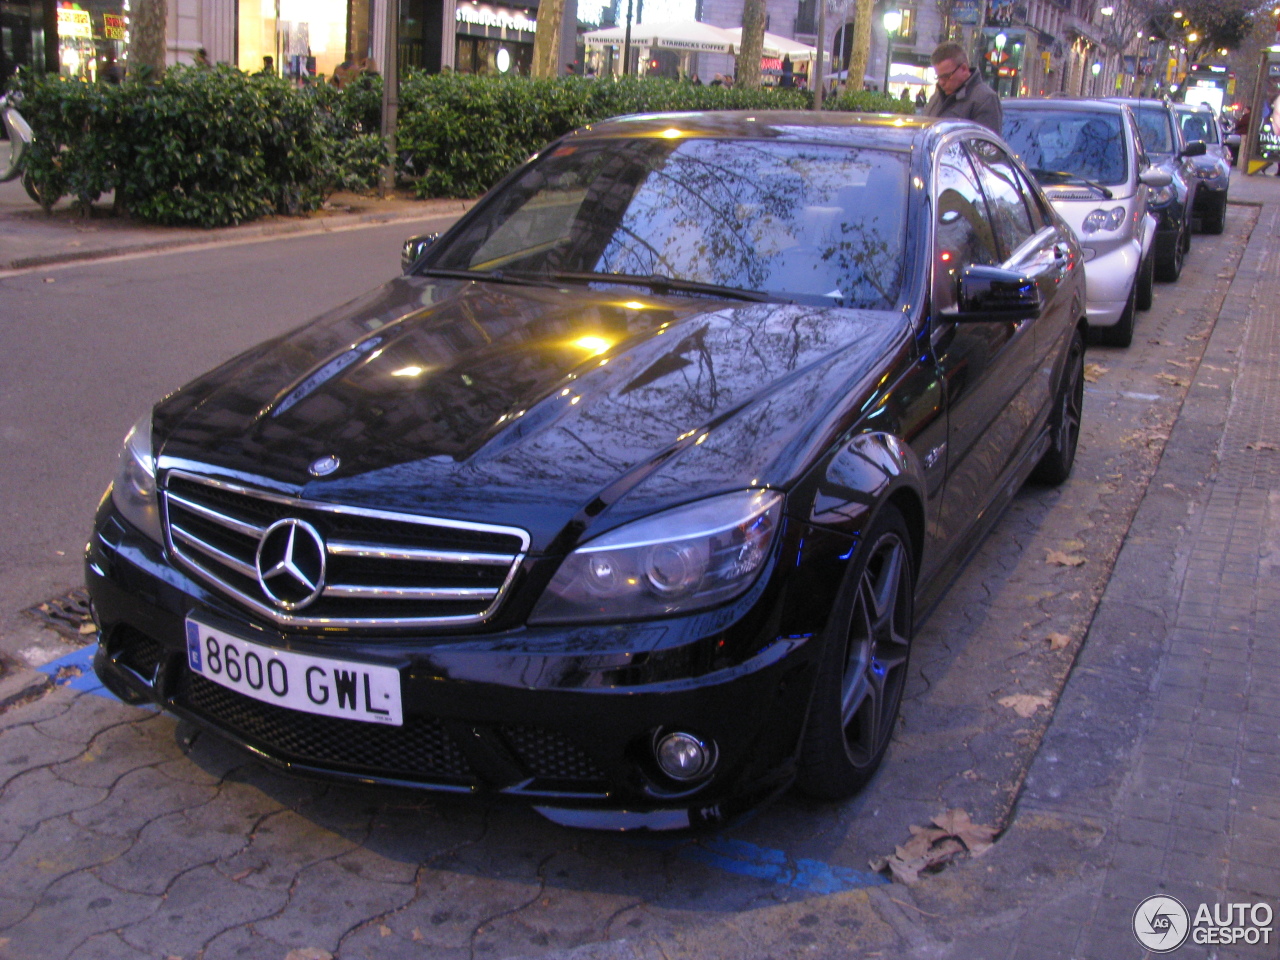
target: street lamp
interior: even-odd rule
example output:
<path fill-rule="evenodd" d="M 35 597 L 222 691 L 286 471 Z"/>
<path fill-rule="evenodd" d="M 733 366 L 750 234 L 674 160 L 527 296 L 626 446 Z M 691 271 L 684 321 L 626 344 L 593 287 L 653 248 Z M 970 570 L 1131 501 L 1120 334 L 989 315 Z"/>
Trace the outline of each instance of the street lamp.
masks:
<path fill-rule="evenodd" d="M 902 24 L 902 13 L 896 9 L 889 9 L 883 13 L 883 24 L 886 31 L 886 58 L 883 91 L 887 96 L 888 92 L 892 55 L 893 39 Z"/>
<path fill-rule="evenodd" d="M 1097 94 L 1097 79 L 1102 70 L 1102 66 L 1101 62 L 1095 60 L 1091 65 L 1090 70 L 1093 77 L 1093 87 L 1092 92 L 1095 97 Z"/>

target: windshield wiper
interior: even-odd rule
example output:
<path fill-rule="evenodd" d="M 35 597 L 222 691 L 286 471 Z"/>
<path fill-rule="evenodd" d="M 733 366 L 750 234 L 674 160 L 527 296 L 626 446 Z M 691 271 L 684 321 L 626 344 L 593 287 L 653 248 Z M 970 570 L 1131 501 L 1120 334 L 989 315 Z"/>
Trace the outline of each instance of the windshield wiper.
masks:
<path fill-rule="evenodd" d="M 1113 194 L 1109 189 L 1101 184 L 1074 173 L 1048 170 L 1040 168 L 1031 168 L 1032 173 L 1039 181 L 1042 176 L 1056 178 L 1061 182 L 1082 184 L 1097 190 L 1106 199 L 1113 199 Z"/>
<path fill-rule="evenodd" d="M 482 281 L 529 286 L 556 286 L 550 279 L 536 275 L 507 273 L 500 270 L 491 271 L 431 267 L 418 271 L 416 275 L 452 278 L 475 281 Z"/>
<path fill-rule="evenodd" d="M 588 272 L 557 272 L 547 275 L 555 280 L 614 284 L 630 286 L 646 286 L 660 294 L 671 291 L 758 302 L 785 301 L 783 297 L 763 292 L 681 279 L 655 273 L 646 276 L 622 274 L 607 274 Z"/>

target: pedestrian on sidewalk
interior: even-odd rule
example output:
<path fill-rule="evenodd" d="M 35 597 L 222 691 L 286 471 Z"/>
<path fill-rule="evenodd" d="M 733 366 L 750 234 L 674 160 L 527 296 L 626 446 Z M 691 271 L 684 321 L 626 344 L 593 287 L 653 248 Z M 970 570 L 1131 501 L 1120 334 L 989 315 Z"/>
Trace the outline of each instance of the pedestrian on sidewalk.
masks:
<path fill-rule="evenodd" d="M 969 65 L 967 53 L 961 45 L 953 42 L 944 42 L 937 47 L 931 56 L 931 62 L 937 74 L 937 89 L 923 111 L 927 117 L 947 117 L 972 120 L 986 126 L 999 135 L 1002 131 L 1002 110 L 998 96 Z"/>

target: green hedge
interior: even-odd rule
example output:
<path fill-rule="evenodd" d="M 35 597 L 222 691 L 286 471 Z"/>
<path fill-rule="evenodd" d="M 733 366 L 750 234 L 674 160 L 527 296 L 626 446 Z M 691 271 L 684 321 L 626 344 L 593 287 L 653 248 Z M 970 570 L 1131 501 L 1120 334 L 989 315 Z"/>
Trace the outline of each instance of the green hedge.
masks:
<path fill-rule="evenodd" d="M 334 189 L 367 190 L 375 186 L 387 156 L 379 133 L 382 78 L 364 75 L 341 90 L 322 84 L 299 90 L 280 78 L 221 67 L 210 69 L 173 67 L 159 83 L 127 82 L 121 86 L 95 85 L 25 73 L 15 82 L 36 138 L 28 155 L 27 184 L 47 210 L 65 195 L 86 206 L 113 189 L 121 207 L 150 222 L 214 227 L 248 221 L 271 213 L 296 214 L 315 210 Z M 811 108 L 812 95 L 804 91 L 707 87 L 651 78 L 600 80 L 572 77 L 547 80 L 414 73 L 401 85 L 397 171 L 423 197 L 475 197 L 550 141 L 578 127 L 610 117 L 644 112 Z M 857 92 L 827 103 L 827 109 L 898 112 L 900 101 L 878 94 Z"/>
<path fill-rule="evenodd" d="M 83 206 L 94 202 L 104 193 L 114 189 L 118 205 L 146 221 L 172 225 L 220 226 L 252 220 L 271 213 L 296 214 L 315 210 L 333 189 L 368 181 L 368 167 L 375 171 L 385 155 L 380 140 L 364 133 L 361 123 L 344 114 L 347 102 L 327 103 L 320 92 L 300 91 L 278 77 L 245 74 L 224 65 L 213 69 L 172 68 L 159 83 L 128 82 L 117 86 L 67 81 L 51 75 L 22 75 L 15 85 L 22 95 L 22 109 L 35 135 L 25 163 L 29 187 L 46 209 L 68 194 Z"/>

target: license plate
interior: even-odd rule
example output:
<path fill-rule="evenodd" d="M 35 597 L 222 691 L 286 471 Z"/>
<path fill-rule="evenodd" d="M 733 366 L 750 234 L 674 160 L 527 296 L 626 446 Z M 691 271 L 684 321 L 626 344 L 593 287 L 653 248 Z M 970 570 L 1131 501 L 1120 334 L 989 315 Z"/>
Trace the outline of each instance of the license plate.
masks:
<path fill-rule="evenodd" d="M 256 700 L 304 712 L 357 721 L 402 726 L 400 675 L 398 668 L 347 661 L 276 649 L 261 645 L 188 617 L 186 621 L 188 668 L 211 681 Z"/>

